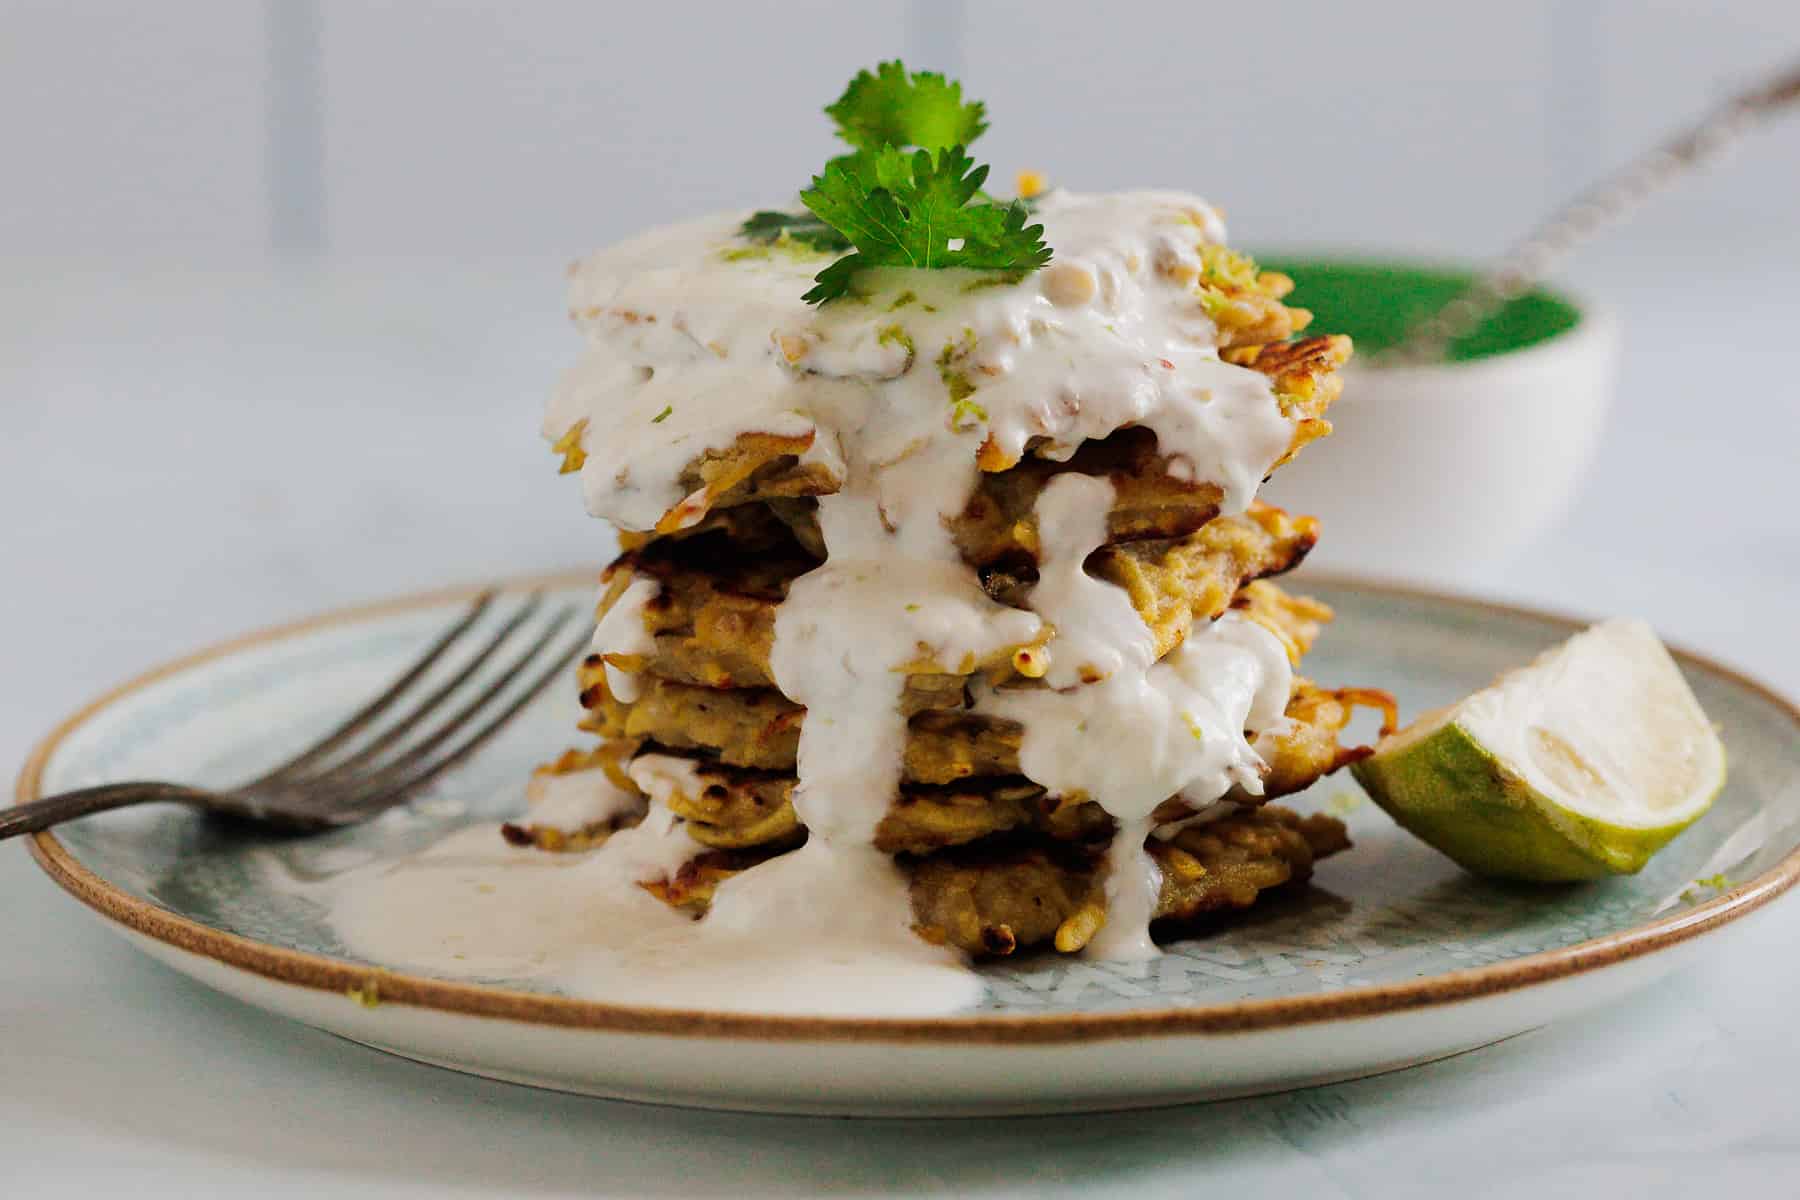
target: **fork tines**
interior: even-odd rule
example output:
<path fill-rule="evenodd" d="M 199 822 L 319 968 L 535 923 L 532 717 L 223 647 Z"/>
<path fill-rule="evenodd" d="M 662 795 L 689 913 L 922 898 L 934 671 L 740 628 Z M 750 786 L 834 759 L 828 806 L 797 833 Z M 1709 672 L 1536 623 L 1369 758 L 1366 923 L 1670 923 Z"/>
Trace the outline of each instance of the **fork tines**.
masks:
<path fill-rule="evenodd" d="M 236 789 L 242 792 L 280 792 L 289 803 L 299 801 L 326 823 L 350 823 L 400 802 L 473 753 L 565 671 L 587 644 L 590 634 L 583 628 L 572 639 L 563 635 L 582 610 L 570 603 L 544 613 L 545 597 L 536 591 L 513 605 L 492 591 L 481 594 L 392 684 L 313 745 L 273 771 Z"/>

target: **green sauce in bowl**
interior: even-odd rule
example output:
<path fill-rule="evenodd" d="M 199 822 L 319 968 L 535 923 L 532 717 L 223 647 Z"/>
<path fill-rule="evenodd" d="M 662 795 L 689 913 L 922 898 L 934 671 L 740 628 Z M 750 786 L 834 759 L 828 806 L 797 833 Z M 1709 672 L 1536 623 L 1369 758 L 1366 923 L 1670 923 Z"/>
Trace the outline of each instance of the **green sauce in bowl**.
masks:
<path fill-rule="evenodd" d="M 1314 312 L 1313 331 L 1350 334 L 1360 354 L 1371 354 L 1396 346 L 1415 322 L 1449 302 L 1474 282 L 1474 272 L 1404 263 L 1346 259 L 1288 257 L 1277 254 L 1256 257 L 1260 266 L 1292 276 L 1297 287 L 1285 302 Z M 1530 347 L 1573 329 L 1581 320 L 1579 307 L 1562 297 L 1539 288 L 1513 300 L 1482 327 L 1450 344 L 1447 355 L 1452 362 L 1478 359 Z"/>

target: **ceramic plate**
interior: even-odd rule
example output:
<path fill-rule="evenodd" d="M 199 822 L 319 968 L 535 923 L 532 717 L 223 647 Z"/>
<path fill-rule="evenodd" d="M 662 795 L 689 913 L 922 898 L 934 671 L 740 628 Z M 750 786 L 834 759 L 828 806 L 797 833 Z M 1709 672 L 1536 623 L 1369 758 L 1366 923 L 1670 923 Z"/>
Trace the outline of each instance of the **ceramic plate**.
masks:
<path fill-rule="evenodd" d="M 292 842 L 226 832 L 178 808 L 144 808 L 90 818 L 35 839 L 35 857 L 57 881 L 149 953 L 207 985 L 296 1020 L 411 1058 L 502 1079 L 628 1099 L 767 1111 L 879 1114 L 1017 1113 L 1144 1106 L 1256 1093 L 1370 1074 L 1469 1050 L 1626 995 L 1726 939 L 1716 935 L 1787 890 L 1800 874 L 1800 709 L 1753 683 L 1687 654 L 1680 662 L 1729 747 L 1732 778 L 1712 812 L 1635 877 L 1569 887 L 1506 887 L 1475 880 L 1393 826 L 1344 776 L 1290 802 L 1343 815 L 1357 845 L 1320 865 L 1311 886 L 1267 898 L 1251 914 L 1175 944 L 1154 963 L 1109 964 L 1038 955 L 983 968 L 986 1000 L 961 1016 L 924 1020 L 795 1018 L 602 1005 L 537 990 L 526 980 L 459 982 L 394 971 L 346 953 L 306 899 L 268 885 L 272 861 L 288 874 L 324 873 L 425 844 L 461 825 L 516 814 L 529 767 L 572 741 L 573 698 L 547 696 L 435 794 L 363 828 Z M 62 724 L 34 754 L 20 778 L 19 797 L 134 776 L 226 783 L 299 748 L 395 673 L 468 601 L 466 592 L 410 598 L 260 634 L 199 654 L 125 685 Z M 1308 588 L 1337 607 L 1338 617 L 1306 665 L 1315 679 L 1391 688 L 1407 716 L 1467 694 L 1571 632 L 1569 620 L 1465 600 L 1353 582 L 1309 579 Z M 512 583 L 589 601 L 592 574 Z"/>

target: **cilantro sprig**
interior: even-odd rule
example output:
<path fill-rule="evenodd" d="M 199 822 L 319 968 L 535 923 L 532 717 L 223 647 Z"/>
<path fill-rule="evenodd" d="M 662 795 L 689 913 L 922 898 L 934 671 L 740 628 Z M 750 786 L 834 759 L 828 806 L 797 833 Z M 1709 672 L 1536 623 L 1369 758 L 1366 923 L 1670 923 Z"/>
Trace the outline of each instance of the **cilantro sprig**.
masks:
<path fill-rule="evenodd" d="M 908 73 L 898 60 L 879 64 L 874 74 L 864 69 L 852 80 L 841 97 L 823 110 L 837 123 L 839 136 L 860 151 L 878 152 L 885 146 L 916 147 L 933 151 L 970 144 L 986 130 L 985 105 L 978 101 L 963 102 L 960 84 L 933 72 Z"/>
<path fill-rule="evenodd" d="M 988 175 L 988 166 L 975 164 L 960 145 L 936 152 L 920 149 L 909 156 L 890 145 L 852 164 L 832 163 L 801 196 L 802 202 L 824 223 L 843 234 L 855 250 L 822 270 L 803 300 L 818 304 L 850 293 L 853 277 L 867 266 L 897 266 L 927 269 L 954 267 L 1018 271 L 1035 270 L 1049 261 L 1052 252 L 1042 243 L 1042 226 L 1026 227 L 1024 206 L 972 202 Z"/>
<path fill-rule="evenodd" d="M 983 104 L 962 99 L 961 85 L 932 72 L 910 73 L 896 60 L 859 73 L 836 102 L 826 108 L 852 152 L 832 159 L 800 197 L 810 215 L 765 211 L 755 213 L 740 228 L 741 235 L 763 243 L 786 238 L 825 252 L 850 250 L 819 273 L 804 300 L 819 305 L 854 293 L 854 277 L 869 267 L 960 268 L 1022 273 L 1041 268 L 1052 259 L 1040 225 L 1027 225 L 1029 210 L 1023 202 L 995 203 L 981 190 L 990 169 L 973 161 L 965 148 L 987 128 Z"/>

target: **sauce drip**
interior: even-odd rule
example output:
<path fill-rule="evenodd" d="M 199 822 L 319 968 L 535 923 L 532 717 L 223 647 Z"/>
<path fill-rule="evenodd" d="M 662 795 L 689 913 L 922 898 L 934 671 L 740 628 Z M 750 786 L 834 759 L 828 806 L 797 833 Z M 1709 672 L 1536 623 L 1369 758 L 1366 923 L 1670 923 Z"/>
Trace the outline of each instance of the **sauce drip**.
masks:
<path fill-rule="evenodd" d="M 408 962 L 407 938 L 442 947 L 479 941 L 482 969 L 541 967 L 558 985 L 602 998 L 857 1014 L 949 1012 L 978 998 L 981 986 L 951 953 L 915 936 L 904 874 L 871 843 L 899 784 L 907 727 L 900 703 L 908 673 L 966 674 L 998 654 L 1049 635 L 1047 674 L 1033 686 L 971 685 L 979 709 L 1023 724 L 1022 770 L 1053 793 L 1096 800 L 1119 824 L 1105 868 L 1108 917 L 1088 952 L 1130 959 L 1156 953 L 1147 931 L 1161 881 L 1144 847 L 1159 803 L 1178 795 L 1204 816 L 1235 786 L 1259 794 L 1263 764 L 1245 736 L 1279 723 L 1292 677 L 1282 646 L 1262 627 L 1230 613 L 1157 661 L 1153 636 L 1120 588 L 1085 574 L 1083 560 L 1105 541 L 1113 488 L 1104 478 L 1062 474 L 1038 496 L 1039 578 L 1023 610 L 993 602 L 954 548 L 945 522 L 969 503 L 984 464 L 1005 466 L 1028 454 L 1064 461 L 1085 441 L 1144 425 L 1179 476 L 1218 484 L 1226 513 L 1243 510 L 1292 435 L 1264 375 L 1219 360 L 1216 331 L 1196 292 L 1201 243 L 1223 239 L 1219 216 L 1199 198 L 1169 191 L 1048 196 L 1036 210 L 1057 257 L 1047 269 L 1015 279 L 963 271 L 874 270 L 859 276 L 861 297 L 812 309 L 799 300 L 824 259 L 797 248 L 750 246 L 734 236 L 744 214 L 727 214 L 650 232 L 571 267 L 570 313 L 588 344 L 550 400 L 545 434 L 579 441 L 584 498 L 590 511 L 633 531 L 693 522 L 705 508 L 690 465 L 752 433 L 781 438 L 836 485 L 817 507 L 827 560 L 792 583 L 777 613 L 769 666 L 780 691 L 805 707 L 793 801 L 807 844 L 725 880 L 702 921 L 671 913 L 636 885 L 669 876 L 699 851 L 666 803 L 675 790 L 702 787 L 686 759 L 640 755 L 629 771 L 651 800 L 645 820 L 572 865 L 460 840 L 342 884 L 331 911 L 347 944 L 380 961 Z M 640 614 L 657 585 L 634 580 L 597 630 L 596 649 L 614 656 L 648 652 Z M 638 681 L 608 665 L 612 694 L 630 701 Z M 499 930 L 517 946 L 500 954 L 477 929 Z M 455 972 L 437 951 L 418 964 Z"/>
<path fill-rule="evenodd" d="M 660 593 L 659 585 L 652 579 L 640 577 L 632 580 L 598 624 L 592 643 L 593 652 L 603 655 L 648 655 L 654 650 L 654 640 L 643 623 L 644 607 Z M 609 662 L 605 668 L 608 689 L 613 696 L 627 704 L 640 698 L 641 686 L 635 674 L 618 669 Z"/>

